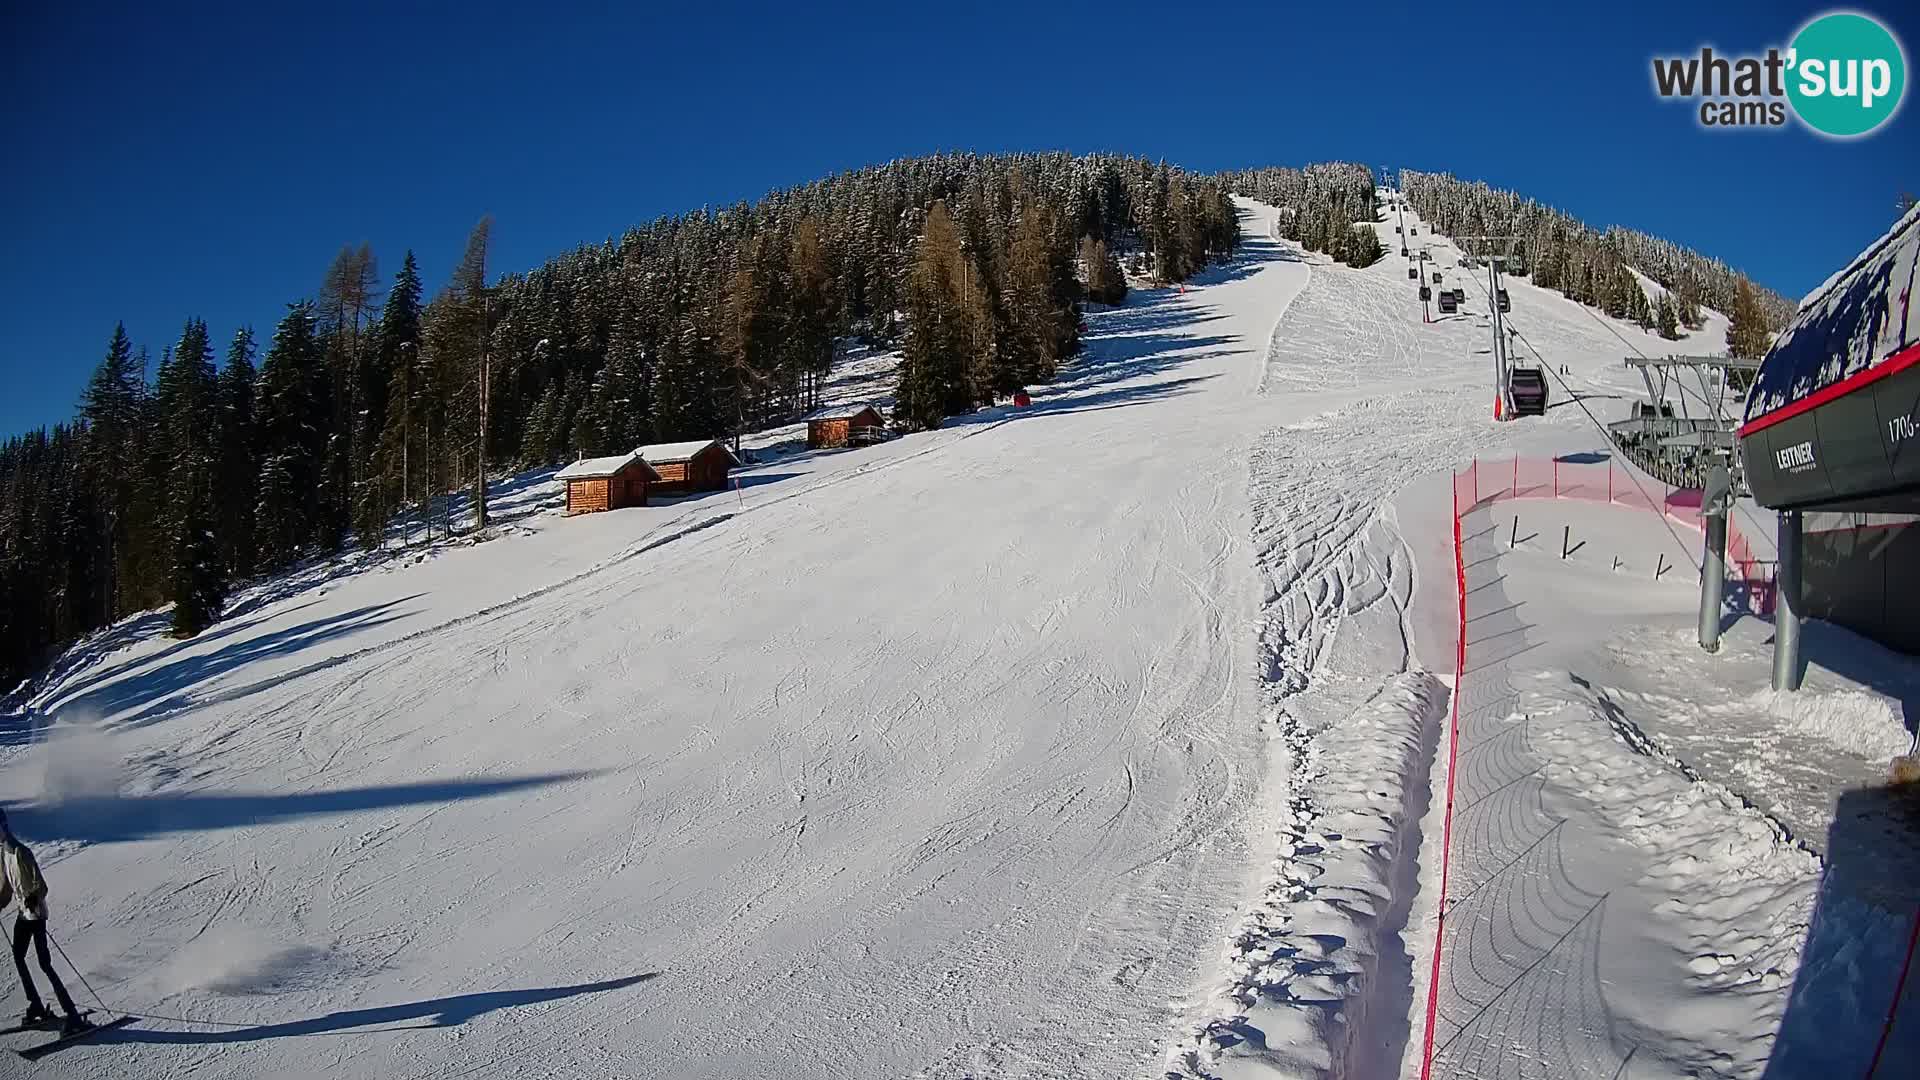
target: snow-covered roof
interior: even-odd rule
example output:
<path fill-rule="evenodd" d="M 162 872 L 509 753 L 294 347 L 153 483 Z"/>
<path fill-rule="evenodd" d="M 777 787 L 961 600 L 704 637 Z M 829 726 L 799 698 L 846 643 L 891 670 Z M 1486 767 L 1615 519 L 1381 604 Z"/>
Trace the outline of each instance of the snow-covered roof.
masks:
<path fill-rule="evenodd" d="M 1920 207 L 1916 207 L 1807 299 L 1795 318 L 1768 351 L 1748 397 L 1744 417 L 1747 423 L 1796 403 L 1920 346 L 1920 319 L 1915 318 L 1912 290 L 1920 263 Z"/>
<path fill-rule="evenodd" d="M 737 464 L 731 453 L 718 440 L 709 439 L 645 445 L 634 452 L 649 463 L 675 463 L 687 461 L 709 447 L 718 446 Z"/>
<path fill-rule="evenodd" d="M 578 460 L 556 473 L 556 479 L 564 481 L 610 477 L 636 462 L 644 463 L 643 456 L 637 451 L 630 454 Z"/>
<path fill-rule="evenodd" d="M 849 419 L 869 409 L 879 415 L 879 410 L 869 404 L 857 402 L 856 403 L 827 406 L 807 415 L 804 419 L 808 422 L 844 419 Z"/>

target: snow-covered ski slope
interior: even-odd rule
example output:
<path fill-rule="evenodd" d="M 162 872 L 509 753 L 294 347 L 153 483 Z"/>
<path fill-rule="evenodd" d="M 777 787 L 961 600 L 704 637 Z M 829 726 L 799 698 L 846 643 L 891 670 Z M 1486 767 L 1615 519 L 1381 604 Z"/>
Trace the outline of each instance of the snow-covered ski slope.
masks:
<path fill-rule="evenodd" d="M 1420 821 L 1443 692 L 1423 671 L 1448 671 L 1447 468 L 1471 454 L 1601 443 L 1573 406 L 1524 425 L 1493 426 L 1484 300 L 1469 281 L 1465 315 L 1425 326 L 1399 258 L 1356 272 L 1274 241 L 1272 211 L 1243 203 L 1246 249 L 1234 265 L 1091 316 L 1087 355 L 1023 410 L 994 410 L 875 448 L 791 457 L 744 472 L 741 492 L 574 519 L 532 514 L 510 537 L 258 598 L 193 642 L 162 639 L 153 617 L 76 651 L 31 703 L 35 714 L 95 733 L 1 748 L 0 789 L 54 881 L 55 933 L 112 1006 L 157 1017 L 48 1066 L 65 1076 L 1134 1076 L 1318 1066 L 1346 1076 L 1390 1075 L 1406 1050 L 1419 938 Z M 1635 388 L 1616 330 L 1651 353 L 1675 347 L 1515 281 L 1513 321 L 1578 385 L 1601 395 Z"/>

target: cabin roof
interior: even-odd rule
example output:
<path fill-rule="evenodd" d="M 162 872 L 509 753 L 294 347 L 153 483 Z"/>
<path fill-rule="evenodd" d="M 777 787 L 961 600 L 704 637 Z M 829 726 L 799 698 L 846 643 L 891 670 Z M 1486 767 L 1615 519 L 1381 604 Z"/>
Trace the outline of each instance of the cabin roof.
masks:
<path fill-rule="evenodd" d="M 561 481 L 606 478 L 616 474 L 635 463 L 646 464 L 641 454 L 637 451 L 630 454 L 578 460 L 562 469 L 555 475 Z M 649 465 L 647 470 L 650 479 L 659 479 Z"/>
<path fill-rule="evenodd" d="M 865 412 L 874 412 L 876 416 L 880 415 L 878 409 L 867 403 L 854 403 L 854 404 L 826 406 L 804 417 L 807 422 L 851 419 Z"/>
<path fill-rule="evenodd" d="M 648 463 L 676 463 L 688 461 L 710 447 L 719 446 L 732 464 L 738 464 L 737 460 L 718 440 L 709 439 L 645 445 L 634 452 Z"/>

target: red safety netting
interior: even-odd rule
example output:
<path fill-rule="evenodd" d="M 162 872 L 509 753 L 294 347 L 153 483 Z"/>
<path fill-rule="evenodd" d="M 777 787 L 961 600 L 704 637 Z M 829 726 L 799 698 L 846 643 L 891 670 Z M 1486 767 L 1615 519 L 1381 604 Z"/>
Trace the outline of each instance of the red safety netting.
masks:
<path fill-rule="evenodd" d="M 1482 505 L 1496 501 L 1527 498 L 1576 499 L 1649 510 L 1692 529 L 1704 530 L 1701 489 L 1670 486 L 1606 455 L 1594 453 L 1548 458 L 1477 459 L 1453 475 L 1453 511 L 1456 519 Z M 1736 520 L 1730 517 L 1726 560 L 1734 587 L 1743 593 L 1751 610 L 1763 615 L 1772 613 L 1775 562 L 1760 557 Z"/>

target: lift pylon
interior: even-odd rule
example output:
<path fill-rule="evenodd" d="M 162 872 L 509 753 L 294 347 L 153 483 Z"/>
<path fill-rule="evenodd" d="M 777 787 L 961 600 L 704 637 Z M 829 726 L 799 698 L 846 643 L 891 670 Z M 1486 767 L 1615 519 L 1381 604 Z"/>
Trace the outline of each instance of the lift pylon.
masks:
<path fill-rule="evenodd" d="M 1489 282 L 1487 292 L 1494 343 L 1493 351 L 1495 389 L 1494 418 L 1499 420 L 1514 416 L 1508 383 L 1510 376 L 1510 361 L 1504 329 L 1504 314 L 1498 301 L 1502 291 L 1501 278 L 1501 264 L 1511 258 L 1514 246 L 1523 239 L 1517 236 L 1459 236 L 1452 239 L 1469 257 L 1483 248 L 1488 265 Z"/>

